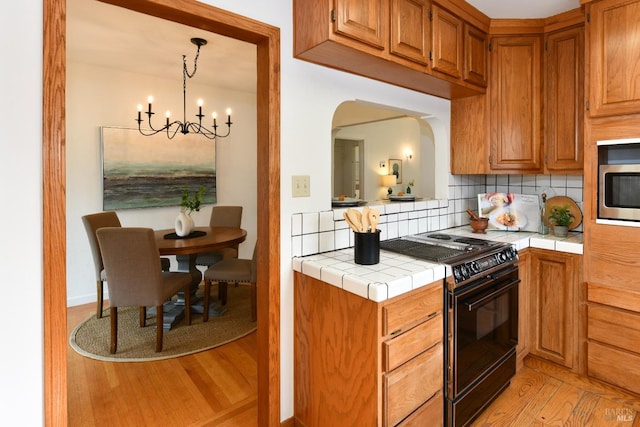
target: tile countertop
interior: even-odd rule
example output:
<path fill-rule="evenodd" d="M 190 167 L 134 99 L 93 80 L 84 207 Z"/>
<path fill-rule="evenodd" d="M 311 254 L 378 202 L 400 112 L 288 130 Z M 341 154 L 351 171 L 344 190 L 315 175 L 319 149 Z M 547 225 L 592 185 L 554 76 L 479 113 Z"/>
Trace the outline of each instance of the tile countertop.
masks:
<path fill-rule="evenodd" d="M 381 302 L 442 279 L 451 274 L 450 270 L 445 265 L 421 260 L 408 256 L 381 250 L 379 263 L 374 265 L 362 265 L 354 263 L 354 248 L 349 248 L 302 257 L 293 257 L 292 266 L 294 270 L 373 301 Z M 490 230 L 485 234 L 473 234 L 469 226 L 463 226 L 434 232 L 473 237 L 510 243 L 518 250 L 530 247 L 579 254 L 583 254 L 583 233 L 572 232 L 565 238 L 557 238 L 552 234 L 544 235 L 528 232 L 510 232 Z"/>

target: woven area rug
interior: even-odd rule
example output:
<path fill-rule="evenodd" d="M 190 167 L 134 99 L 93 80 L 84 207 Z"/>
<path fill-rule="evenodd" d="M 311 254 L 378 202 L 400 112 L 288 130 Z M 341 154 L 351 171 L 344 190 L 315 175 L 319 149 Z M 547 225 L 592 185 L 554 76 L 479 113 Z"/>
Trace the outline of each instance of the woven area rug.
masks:
<path fill-rule="evenodd" d="M 238 339 L 256 330 L 256 322 L 251 321 L 250 299 L 251 287 L 242 285 L 237 286 L 229 285 L 226 310 L 222 315 L 215 317 L 210 316 L 208 322 L 203 323 L 201 314 L 192 313 L 192 326 L 187 326 L 184 319 L 170 330 L 164 332 L 163 349 L 159 354 L 155 352 L 156 333 L 155 316 L 147 313 L 147 326 L 142 329 L 139 325 L 139 307 L 127 307 L 118 309 L 118 347 L 115 355 L 109 353 L 110 335 L 110 322 L 109 309 L 105 310 L 102 318 L 98 319 L 93 315 L 76 327 L 70 337 L 70 345 L 75 351 L 84 356 L 98 360 L 114 362 L 140 362 L 178 357 L 210 349 Z M 217 291 L 212 290 L 212 302 Z"/>

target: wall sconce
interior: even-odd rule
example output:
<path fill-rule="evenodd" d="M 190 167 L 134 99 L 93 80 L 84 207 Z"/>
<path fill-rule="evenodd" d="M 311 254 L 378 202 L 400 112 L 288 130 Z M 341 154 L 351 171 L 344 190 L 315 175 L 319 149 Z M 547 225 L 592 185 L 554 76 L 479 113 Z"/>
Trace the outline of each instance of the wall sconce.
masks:
<path fill-rule="evenodd" d="M 380 184 L 382 187 L 386 187 L 388 188 L 387 192 L 390 196 L 392 194 L 393 190 L 391 187 L 395 186 L 397 183 L 396 176 L 394 175 L 383 175 L 381 176 L 380 177 Z"/>
<path fill-rule="evenodd" d="M 411 151 L 410 150 L 406 150 L 408 151 L 405 151 L 405 157 L 407 160 L 411 160 L 413 157 L 413 155 Z"/>
<path fill-rule="evenodd" d="M 386 168 L 386 163 L 384 160 L 379 162 L 379 167 L 382 168 Z"/>

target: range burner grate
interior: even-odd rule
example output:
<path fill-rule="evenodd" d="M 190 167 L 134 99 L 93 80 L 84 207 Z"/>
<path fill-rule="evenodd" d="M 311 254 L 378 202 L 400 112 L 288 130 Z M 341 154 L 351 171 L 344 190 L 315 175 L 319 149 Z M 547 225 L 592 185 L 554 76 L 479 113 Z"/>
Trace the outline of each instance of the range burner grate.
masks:
<path fill-rule="evenodd" d="M 380 248 L 405 255 L 427 260 L 438 262 L 444 261 L 448 259 L 465 253 L 465 251 L 442 246 L 435 246 L 409 240 L 399 239 L 380 241 Z"/>

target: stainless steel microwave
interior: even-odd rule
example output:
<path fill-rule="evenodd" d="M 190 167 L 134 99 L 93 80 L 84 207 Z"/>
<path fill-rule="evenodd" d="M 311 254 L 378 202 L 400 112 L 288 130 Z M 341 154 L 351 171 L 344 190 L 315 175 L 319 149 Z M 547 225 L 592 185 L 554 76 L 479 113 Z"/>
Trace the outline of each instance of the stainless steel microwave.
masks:
<path fill-rule="evenodd" d="M 622 221 L 640 221 L 640 139 L 628 139 L 630 140 L 598 141 L 599 170 L 598 177 L 598 219 L 602 219 Z"/>

